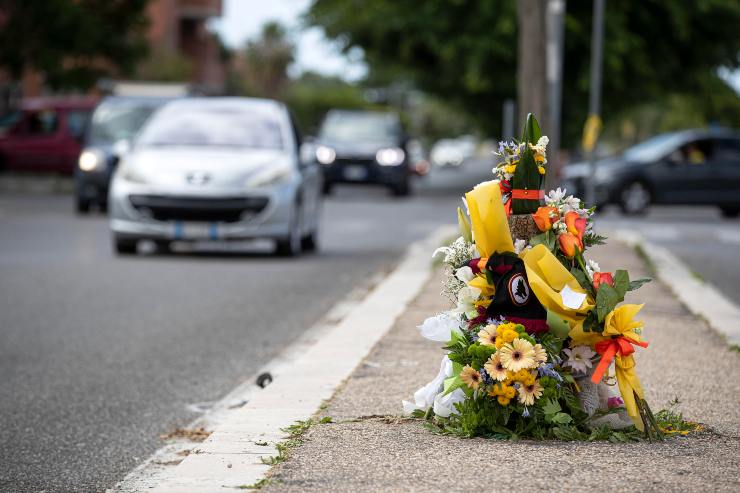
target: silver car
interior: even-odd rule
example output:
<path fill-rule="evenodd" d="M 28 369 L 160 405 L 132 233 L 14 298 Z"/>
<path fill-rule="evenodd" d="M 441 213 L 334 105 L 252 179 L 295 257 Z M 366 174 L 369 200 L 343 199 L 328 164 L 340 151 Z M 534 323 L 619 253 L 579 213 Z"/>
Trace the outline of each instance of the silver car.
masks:
<path fill-rule="evenodd" d="M 225 240 L 263 238 L 275 239 L 277 254 L 296 255 L 303 250 L 315 250 L 318 239 L 322 179 L 320 169 L 311 161 L 300 160 L 300 135 L 286 107 L 277 101 L 245 98 L 193 98 L 170 102 L 156 112 L 138 134 L 130 150 L 122 158 L 113 177 L 109 193 L 109 217 L 116 253 L 135 254 L 138 240 L 151 239 L 161 248 L 169 248 L 170 241 Z"/>

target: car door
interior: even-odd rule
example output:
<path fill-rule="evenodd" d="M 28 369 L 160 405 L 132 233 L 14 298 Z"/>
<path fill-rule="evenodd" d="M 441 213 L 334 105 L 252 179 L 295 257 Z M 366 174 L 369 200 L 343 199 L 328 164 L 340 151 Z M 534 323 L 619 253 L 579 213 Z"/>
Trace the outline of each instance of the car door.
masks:
<path fill-rule="evenodd" d="M 6 145 L 6 152 L 9 163 L 14 169 L 21 171 L 58 171 L 64 159 L 63 133 L 60 123 L 60 115 L 58 111 L 53 109 L 26 111 L 22 120 L 14 130 Z"/>
<path fill-rule="evenodd" d="M 711 186 L 714 178 L 712 165 L 713 143 L 711 139 L 701 138 L 687 141 L 653 167 L 660 168 L 662 172 L 653 176 L 658 201 L 662 203 L 683 204 L 699 204 L 706 200 L 704 189 Z"/>
<path fill-rule="evenodd" d="M 720 138 L 715 141 L 712 165 L 714 169 L 716 177 L 711 186 L 704 191 L 707 199 L 707 203 L 714 204 L 725 204 L 740 205 L 740 138 Z"/>

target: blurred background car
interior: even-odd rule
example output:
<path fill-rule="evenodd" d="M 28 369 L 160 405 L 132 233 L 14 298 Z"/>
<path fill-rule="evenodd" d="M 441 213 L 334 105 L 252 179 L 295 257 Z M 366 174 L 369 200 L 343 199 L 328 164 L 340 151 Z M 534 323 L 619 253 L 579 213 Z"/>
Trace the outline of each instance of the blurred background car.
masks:
<path fill-rule="evenodd" d="M 722 129 L 704 130 L 688 130 L 661 134 L 627 149 L 619 156 L 601 159 L 596 162 L 595 178 L 595 195 L 597 205 L 617 204 L 625 214 L 644 214 L 651 204 L 717 205 L 726 217 L 737 217 L 740 212 L 740 133 Z M 578 196 L 584 196 L 585 181 L 589 173 L 589 165 L 585 161 L 565 166 L 562 173 L 563 183 L 568 192 Z"/>
<path fill-rule="evenodd" d="M 18 112 L 8 115 L 10 125 L 4 133 L 0 135 L 0 168 L 12 171 L 39 171 L 72 174 L 76 166 L 87 122 L 91 113 L 97 102 L 96 97 L 40 97 L 24 99 Z"/>
<path fill-rule="evenodd" d="M 151 97 L 118 97 L 114 96 L 103 99 L 93 113 L 85 135 L 84 146 L 75 169 L 75 201 L 77 213 L 87 213 L 92 205 L 98 205 L 102 210 L 106 209 L 109 182 L 121 155 L 129 148 L 133 137 L 153 112 L 171 98 Z"/>
<path fill-rule="evenodd" d="M 321 190 L 321 174 L 315 162 L 301 162 L 299 155 L 301 136 L 285 105 L 272 100 L 243 98 L 193 98 L 170 102 L 155 113 L 139 133 L 130 152 L 122 159 L 114 174 L 109 193 L 109 215 L 115 250 L 120 254 L 135 254 L 138 239 L 152 239 L 160 249 L 168 249 L 171 241 L 223 240 L 269 238 L 274 240 L 277 253 L 290 256 L 316 248 L 318 240 Z"/>
<path fill-rule="evenodd" d="M 319 135 L 314 143 L 315 158 L 321 165 L 324 178 L 324 192 L 328 194 L 336 183 L 367 183 L 387 186 L 395 196 L 405 196 L 410 194 L 410 167 L 407 146 L 407 138 L 403 130 L 398 115 L 392 112 L 370 111 L 352 111 L 335 109 L 328 112 L 320 128 Z"/>
<path fill-rule="evenodd" d="M 450 167 L 455 168 L 460 166 L 468 159 L 472 158 L 475 154 L 475 139 L 471 136 L 463 136 L 456 139 L 441 139 L 434 144 L 430 155 L 433 165 L 440 167 Z"/>

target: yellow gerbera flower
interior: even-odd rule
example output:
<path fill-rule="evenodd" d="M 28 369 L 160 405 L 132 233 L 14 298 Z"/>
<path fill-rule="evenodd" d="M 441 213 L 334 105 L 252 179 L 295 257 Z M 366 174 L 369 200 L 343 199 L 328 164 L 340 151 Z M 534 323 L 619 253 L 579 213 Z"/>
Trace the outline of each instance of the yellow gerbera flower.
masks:
<path fill-rule="evenodd" d="M 537 379 L 530 385 L 520 385 L 518 390 L 519 396 L 519 402 L 525 405 L 533 405 L 536 399 L 542 396 L 543 388 Z"/>
<path fill-rule="evenodd" d="M 498 381 L 503 381 L 507 379 L 507 371 L 501 362 L 500 356 L 500 352 L 497 352 L 493 354 L 485 364 L 484 367 L 487 373 L 494 379 Z"/>
<path fill-rule="evenodd" d="M 536 366 L 534 358 L 534 352 L 533 345 L 529 342 L 523 339 L 515 339 L 513 342 L 505 345 L 499 350 L 502 364 L 507 369 L 515 372 L 519 370 Z"/>
<path fill-rule="evenodd" d="M 496 336 L 496 326 L 492 325 L 488 325 L 480 330 L 478 334 L 478 342 L 483 345 L 490 346 L 495 346 Z"/>
<path fill-rule="evenodd" d="M 482 380 L 480 372 L 479 372 L 468 365 L 466 365 L 461 372 L 460 375 L 461 380 L 470 388 L 477 391 Z"/>

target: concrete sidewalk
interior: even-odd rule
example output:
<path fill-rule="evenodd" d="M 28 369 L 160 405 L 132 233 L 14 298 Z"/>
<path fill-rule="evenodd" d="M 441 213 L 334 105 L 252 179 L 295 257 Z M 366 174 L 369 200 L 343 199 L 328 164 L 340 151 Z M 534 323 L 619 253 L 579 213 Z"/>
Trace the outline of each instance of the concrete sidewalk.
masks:
<path fill-rule="evenodd" d="M 428 316 L 447 308 L 439 293 L 441 277 L 437 274 L 319 415 L 332 418 L 333 422 L 313 425 L 305 434 L 301 445 L 290 449 L 286 460 L 273 468 L 262 492 L 350 491 L 357 492 L 398 491 L 648 491 L 740 491 L 740 356 L 702 321 L 689 313 L 660 282 L 649 283 L 626 301 L 647 303 L 640 315 L 645 322 L 645 337 L 651 347 L 638 353 L 638 371 L 652 407 L 656 412 L 678 396 L 685 418 L 706 423 L 707 430 L 691 437 L 670 439 L 661 443 L 508 442 L 483 439 L 463 439 L 435 434 L 424 427 L 422 421 L 401 418 L 401 400 L 410 398 L 416 389 L 435 377 L 442 353 L 437 344 L 423 339 L 414 328 Z M 628 269 L 633 278 L 648 275 L 642 262 L 630 248 L 615 241 L 590 252 L 605 270 Z"/>

